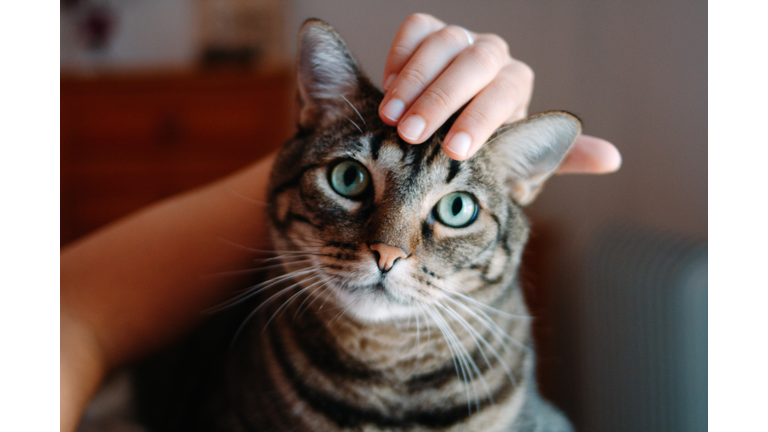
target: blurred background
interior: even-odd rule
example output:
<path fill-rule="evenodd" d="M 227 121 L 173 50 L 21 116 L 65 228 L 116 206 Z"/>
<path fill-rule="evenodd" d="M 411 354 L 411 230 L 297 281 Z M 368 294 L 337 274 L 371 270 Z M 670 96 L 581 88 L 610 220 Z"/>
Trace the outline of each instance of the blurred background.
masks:
<path fill-rule="evenodd" d="M 380 84 L 386 55 L 399 24 L 412 12 L 426 12 L 478 32 L 495 32 L 509 42 L 512 55 L 530 65 L 537 75 L 531 113 L 564 108 L 583 119 L 585 133 L 611 140 L 622 152 L 624 163 L 619 173 L 603 176 L 557 176 L 530 209 L 532 235 L 522 275 L 535 321 L 541 391 L 567 412 L 581 431 L 706 431 L 707 427 L 707 3 L 690 1 L 498 1 L 164 0 L 69 0 L 61 2 L 61 245 L 141 206 L 229 173 L 275 148 L 293 134 L 295 38 L 302 21 L 313 16 L 327 21 L 340 32 L 374 83 Z"/>

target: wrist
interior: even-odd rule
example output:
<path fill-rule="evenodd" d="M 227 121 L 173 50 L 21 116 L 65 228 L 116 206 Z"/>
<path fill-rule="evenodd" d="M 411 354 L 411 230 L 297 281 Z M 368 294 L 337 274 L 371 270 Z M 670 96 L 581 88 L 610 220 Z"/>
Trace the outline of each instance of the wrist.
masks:
<path fill-rule="evenodd" d="M 86 326 L 74 319 L 63 307 L 60 312 L 60 428 L 61 432 L 74 431 L 88 402 L 98 388 L 107 371 L 107 367 L 103 353 L 92 331 Z"/>

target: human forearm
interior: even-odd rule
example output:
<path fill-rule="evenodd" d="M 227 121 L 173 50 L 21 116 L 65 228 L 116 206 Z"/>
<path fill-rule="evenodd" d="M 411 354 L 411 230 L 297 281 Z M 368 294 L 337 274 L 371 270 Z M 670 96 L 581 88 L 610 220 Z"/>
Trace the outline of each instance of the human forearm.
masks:
<path fill-rule="evenodd" d="M 267 181 L 274 156 L 269 156 L 246 169 L 211 185 L 163 201 L 124 218 L 64 248 L 61 254 L 61 364 L 62 430 L 66 430 L 64 421 L 77 422 L 78 413 L 71 421 L 70 409 L 79 412 L 107 370 L 163 345 L 192 326 L 201 316 L 201 311 L 226 295 L 233 286 L 225 282 L 232 280 L 210 277 L 219 272 L 248 267 L 253 254 L 232 244 L 263 248 L 267 234 L 264 207 L 256 203 L 265 201 Z"/>
<path fill-rule="evenodd" d="M 74 431 L 78 423 L 80 415 L 85 408 L 90 398 L 98 387 L 105 374 L 105 364 L 101 350 L 93 336 L 93 332 L 73 319 L 66 310 L 62 308 L 60 322 L 60 428 L 61 432 Z"/>
<path fill-rule="evenodd" d="M 230 287 L 210 277 L 215 273 L 246 265 L 251 254 L 222 240 L 249 246 L 262 245 L 266 236 L 264 208 L 248 200 L 264 201 L 267 180 L 273 157 L 268 157 L 245 170 L 221 181 L 159 203 L 127 217 L 65 248 L 61 255 L 61 305 L 85 325 L 95 330 L 98 342 L 103 345 L 107 361 L 116 364 L 155 346 L 173 336 L 190 324 L 199 311 L 224 294 Z M 154 335 L 148 341 L 146 335 Z"/>

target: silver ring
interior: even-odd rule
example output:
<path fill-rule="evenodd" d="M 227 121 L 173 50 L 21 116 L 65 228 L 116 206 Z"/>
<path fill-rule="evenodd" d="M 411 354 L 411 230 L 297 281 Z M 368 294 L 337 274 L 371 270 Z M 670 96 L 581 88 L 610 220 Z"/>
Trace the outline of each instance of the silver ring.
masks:
<path fill-rule="evenodd" d="M 467 36 L 470 47 L 471 46 L 474 44 L 474 39 L 470 32 L 464 28 L 460 26 L 456 26 L 463 30 Z"/>

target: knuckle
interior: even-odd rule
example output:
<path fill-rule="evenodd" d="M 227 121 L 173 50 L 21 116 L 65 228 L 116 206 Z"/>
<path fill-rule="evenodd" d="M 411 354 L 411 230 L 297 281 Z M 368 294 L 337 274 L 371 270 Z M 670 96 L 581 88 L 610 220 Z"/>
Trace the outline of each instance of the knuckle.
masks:
<path fill-rule="evenodd" d="M 467 110 L 463 113 L 469 121 L 475 123 L 476 126 L 483 130 L 492 130 L 497 126 L 493 124 L 492 120 L 480 111 L 478 110 Z"/>
<path fill-rule="evenodd" d="M 508 56 L 509 54 L 509 45 L 504 39 L 499 36 L 495 34 L 487 34 L 485 36 L 489 42 L 495 46 L 503 53 Z"/>
<path fill-rule="evenodd" d="M 412 57 L 413 51 L 407 47 L 403 45 L 397 44 L 399 45 L 394 45 L 391 50 L 393 55 L 398 58 L 405 59 Z"/>
<path fill-rule="evenodd" d="M 439 87 L 431 87 L 424 92 L 422 96 L 426 98 L 428 104 L 437 106 L 443 109 L 450 109 L 454 104 L 454 97 L 448 92 Z"/>
<path fill-rule="evenodd" d="M 414 13 L 407 17 L 404 23 L 410 26 L 426 26 L 430 24 L 434 19 L 431 15 L 423 13 Z"/>
<path fill-rule="evenodd" d="M 496 72 L 501 68 L 501 59 L 497 52 L 484 45 L 476 45 L 469 50 L 469 54 L 475 62 L 479 64 L 483 68 L 489 71 Z"/>
<path fill-rule="evenodd" d="M 528 84 L 533 84 L 535 78 L 535 74 L 533 70 L 530 66 L 525 63 L 518 61 L 518 66 L 520 70 L 521 75 Z"/>
<path fill-rule="evenodd" d="M 504 78 L 500 79 L 495 83 L 499 94 L 504 95 L 504 100 L 510 101 L 512 105 L 516 105 L 522 102 L 522 93 L 517 81 L 509 77 Z"/>
<path fill-rule="evenodd" d="M 415 87 L 421 88 L 425 87 L 428 83 L 428 78 L 426 73 L 416 68 L 406 68 L 400 72 L 400 76 L 408 83 Z"/>
<path fill-rule="evenodd" d="M 467 35 L 464 30 L 456 26 L 447 26 L 436 33 L 435 37 L 440 39 L 442 41 L 454 46 L 463 47 L 468 44 L 468 40 Z"/>

